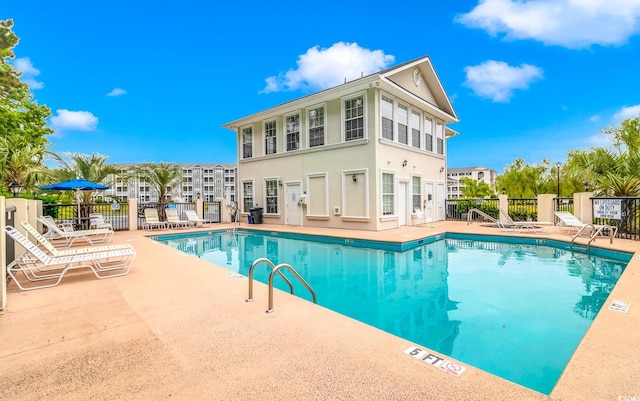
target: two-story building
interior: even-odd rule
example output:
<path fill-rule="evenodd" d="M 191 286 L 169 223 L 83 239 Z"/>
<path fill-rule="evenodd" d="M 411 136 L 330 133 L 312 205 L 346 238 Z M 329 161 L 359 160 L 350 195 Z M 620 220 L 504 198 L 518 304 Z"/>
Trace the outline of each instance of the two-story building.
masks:
<path fill-rule="evenodd" d="M 444 219 L 446 194 L 446 139 L 457 134 L 446 126 L 459 120 L 428 57 L 423 57 L 277 106 L 225 124 L 238 136 L 238 200 L 240 213 L 247 215 L 252 207 L 263 207 L 264 223 L 370 230 L 382 230 Z"/>

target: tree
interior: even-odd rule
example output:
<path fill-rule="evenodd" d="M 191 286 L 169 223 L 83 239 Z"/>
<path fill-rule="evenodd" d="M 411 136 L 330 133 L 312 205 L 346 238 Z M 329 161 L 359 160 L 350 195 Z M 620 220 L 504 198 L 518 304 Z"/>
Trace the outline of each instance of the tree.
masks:
<path fill-rule="evenodd" d="M 508 196 L 516 198 L 521 198 L 536 197 L 538 194 L 547 192 L 551 181 L 551 163 L 547 160 L 543 160 L 541 164 L 527 165 L 523 159 L 517 158 L 512 164 L 505 169 L 504 173 L 496 178 L 496 186 L 499 190 L 504 189 Z"/>
<path fill-rule="evenodd" d="M 568 157 L 568 164 L 576 176 L 584 181 L 592 184 L 595 195 L 620 196 L 640 196 L 640 117 L 624 120 L 618 128 L 608 128 L 601 131 L 603 135 L 612 136 L 612 146 L 608 148 L 604 147 L 597 147 L 584 151 L 570 151 Z"/>
<path fill-rule="evenodd" d="M 46 119 L 50 116 L 50 109 L 35 102 L 27 84 L 20 80 L 21 74 L 8 62 L 16 57 L 13 50 L 19 41 L 13 30 L 13 20 L 0 20 L 0 179 L 6 187 L 15 181 L 24 186 L 27 190 L 37 186 L 39 178 L 43 175 L 46 170 L 37 165 L 43 163 L 45 157 L 52 153 L 47 150 L 49 143 L 46 136 L 54 132 L 48 127 Z"/>
<path fill-rule="evenodd" d="M 495 195 L 494 191 L 491 188 L 486 182 L 479 182 L 468 177 L 464 177 L 460 179 L 460 183 L 465 186 L 461 190 L 463 198 L 481 198 L 493 196 Z"/>
<path fill-rule="evenodd" d="M 180 184 L 182 175 L 182 169 L 177 164 L 161 163 L 146 163 L 134 169 L 134 173 L 138 178 L 147 182 L 158 195 L 158 201 L 161 205 L 166 203 L 168 195 L 172 192 L 174 188 Z M 164 210 L 164 206 L 159 209 L 160 218 L 163 218 Z"/>
<path fill-rule="evenodd" d="M 81 153 L 70 153 L 68 152 L 63 155 L 67 158 L 60 160 L 63 170 L 67 171 L 67 176 L 63 179 L 69 179 L 75 177 L 98 183 L 102 183 L 110 174 L 117 174 L 118 170 L 107 164 L 108 156 L 102 155 L 98 153 L 94 152 L 90 155 Z M 92 203 L 93 191 L 82 191 L 82 203 Z"/>

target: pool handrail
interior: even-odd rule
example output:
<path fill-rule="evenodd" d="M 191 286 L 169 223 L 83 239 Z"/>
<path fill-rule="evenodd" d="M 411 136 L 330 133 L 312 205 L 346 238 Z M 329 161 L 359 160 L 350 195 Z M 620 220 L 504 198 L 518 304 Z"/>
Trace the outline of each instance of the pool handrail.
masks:
<path fill-rule="evenodd" d="M 253 273 L 255 266 L 262 262 L 267 263 L 271 267 L 272 271 L 276 268 L 275 264 L 271 260 L 267 258 L 257 258 L 252 264 L 249 269 L 248 276 L 248 283 L 249 281 L 248 290 L 248 297 L 245 302 L 253 302 Z M 290 289 L 290 292 L 293 296 L 294 292 L 294 288 L 291 282 L 286 277 L 282 272 L 279 272 L 280 276 L 288 285 Z"/>
<path fill-rule="evenodd" d="M 313 303 L 317 303 L 317 299 L 315 291 L 311 287 L 299 274 L 290 264 L 283 263 L 276 266 L 272 271 L 269 277 L 269 296 L 267 313 L 273 312 L 273 280 L 276 273 L 280 273 L 281 277 L 283 275 L 280 271 L 281 268 L 285 268 L 289 270 L 307 289 L 312 295 Z"/>

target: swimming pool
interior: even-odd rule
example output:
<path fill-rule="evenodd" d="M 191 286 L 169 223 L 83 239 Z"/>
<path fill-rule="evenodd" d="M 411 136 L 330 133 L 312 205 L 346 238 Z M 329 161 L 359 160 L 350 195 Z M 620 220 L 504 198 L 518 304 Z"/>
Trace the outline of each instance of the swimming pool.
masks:
<path fill-rule="evenodd" d="M 445 234 L 401 244 L 293 234 L 238 231 L 236 235 L 226 232 L 195 233 L 154 237 L 158 241 L 245 275 L 255 258 L 267 257 L 275 263 L 290 263 L 316 291 L 320 305 L 509 380 L 545 394 L 549 394 L 576 348 L 631 258 L 629 254 L 593 248 L 589 254 L 573 252 L 567 243 L 543 239 Z M 266 283 L 269 270 L 263 265 L 255 270 L 255 278 Z M 307 291 L 296 283 L 295 294 L 310 299 Z M 276 286 L 284 290 L 289 288 L 276 278 Z"/>

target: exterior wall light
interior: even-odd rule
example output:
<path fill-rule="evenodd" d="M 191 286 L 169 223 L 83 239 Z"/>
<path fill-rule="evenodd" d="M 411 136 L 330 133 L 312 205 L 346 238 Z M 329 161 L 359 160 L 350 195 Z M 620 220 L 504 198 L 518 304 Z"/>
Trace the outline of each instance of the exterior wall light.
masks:
<path fill-rule="evenodd" d="M 19 194 L 22 188 L 22 185 L 17 182 L 13 181 L 9 186 L 10 191 L 13 193 L 13 197 L 16 198 L 18 198 L 18 194 Z"/>
<path fill-rule="evenodd" d="M 353 182 L 357 182 L 357 179 L 356 174 L 353 174 L 352 177 Z"/>
<path fill-rule="evenodd" d="M 405 167 L 407 165 L 408 161 L 406 159 L 402 162 L 402 166 Z"/>

